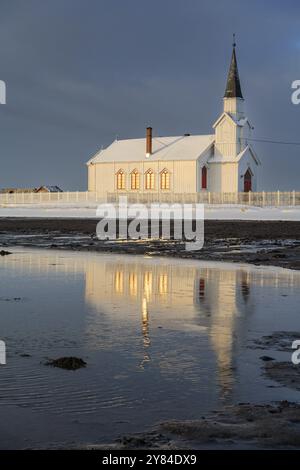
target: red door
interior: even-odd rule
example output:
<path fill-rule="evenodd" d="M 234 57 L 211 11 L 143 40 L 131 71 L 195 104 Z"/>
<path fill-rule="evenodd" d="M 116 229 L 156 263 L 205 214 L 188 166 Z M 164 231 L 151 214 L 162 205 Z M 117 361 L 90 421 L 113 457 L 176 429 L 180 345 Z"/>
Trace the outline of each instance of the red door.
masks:
<path fill-rule="evenodd" d="M 245 174 L 244 177 L 244 192 L 248 192 L 252 190 L 252 176 L 250 170 L 248 169 Z"/>
<path fill-rule="evenodd" d="M 202 189 L 207 189 L 207 169 L 205 165 L 203 168 L 202 166 L 202 180 L 201 185 Z"/>

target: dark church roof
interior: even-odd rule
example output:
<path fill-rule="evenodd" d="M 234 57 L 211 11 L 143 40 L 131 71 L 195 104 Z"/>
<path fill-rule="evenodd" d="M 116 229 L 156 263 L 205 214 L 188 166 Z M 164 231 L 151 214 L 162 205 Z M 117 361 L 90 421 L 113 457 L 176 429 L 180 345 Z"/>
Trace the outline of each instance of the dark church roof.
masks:
<path fill-rule="evenodd" d="M 228 75 L 226 88 L 224 96 L 224 98 L 241 98 L 243 99 L 238 71 L 236 55 L 235 50 L 235 45 L 234 43 L 230 67 Z"/>

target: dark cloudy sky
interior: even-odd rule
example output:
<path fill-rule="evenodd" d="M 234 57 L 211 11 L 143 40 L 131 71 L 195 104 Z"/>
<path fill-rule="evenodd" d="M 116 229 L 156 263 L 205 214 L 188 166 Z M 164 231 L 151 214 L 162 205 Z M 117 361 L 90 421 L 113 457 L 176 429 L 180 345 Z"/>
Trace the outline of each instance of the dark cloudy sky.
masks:
<path fill-rule="evenodd" d="M 0 79 L 5 81 L 7 86 L 7 105 L 0 105 L 0 150 L 1 160 L 0 187 L 15 186 L 36 186 L 42 184 L 58 184 L 67 190 L 86 189 L 86 160 L 102 146 L 107 146 L 118 134 L 119 138 L 144 137 L 145 126 L 151 124 L 156 135 L 179 135 L 187 132 L 203 134 L 212 132 L 211 126 L 221 111 L 222 99 L 231 52 L 232 32 L 237 34 L 237 53 L 243 93 L 246 100 L 247 113 L 254 126 L 256 138 L 290 141 L 300 141 L 300 105 L 296 106 L 291 103 L 291 82 L 300 78 L 300 0 L 115 0 L 0 0 Z M 260 187 L 266 189 L 300 189 L 300 147 L 256 143 L 255 148 L 263 164 Z"/>

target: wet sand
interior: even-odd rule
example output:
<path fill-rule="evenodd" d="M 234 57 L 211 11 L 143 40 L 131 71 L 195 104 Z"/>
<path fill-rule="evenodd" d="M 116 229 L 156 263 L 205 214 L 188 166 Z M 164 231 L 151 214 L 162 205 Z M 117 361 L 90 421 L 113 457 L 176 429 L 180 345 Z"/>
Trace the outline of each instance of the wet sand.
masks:
<path fill-rule="evenodd" d="M 0 240 L 1 248 L 14 245 L 85 251 L 137 254 L 155 256 L 173 256 L 188 259 L 196 259 L 216 261 L 243 262 L 259 265 L 271 265 L 294 269 L 300 269 L 300 222 L 278 221 L 205 221 L 205 241 L 203 249 L 198 251 L 187 251 L 183 242 L 171 240 L 157 240 L 99 241 L 96 236 L 96 221 L 92 219 L 36 219 L 0 218 Z"/>
<path fill-rule="evenodd" d="M 300 404 L 284 400 L 280 402 L 260 404 L 246 403 L 238 403 L 213 412 L 207 416 L 202 416 L 195 420 L 172 420 L 159 423 L 147 432 L 125 435 L 111 444 L 88 446 L 92 448 L 123 450 L 130 449 L 190 449 L 194 450 L 213 449 L 224 449 L 228 450 L 245 449 L 300 449 Z M 300 367 L 289 362 L 280 362 L 272 360 L 262 364 L 262 374 L 279 386 L 291 388 L 300 392 Z"/>
<path fill-rule="evenodd" d="M 292 331 L 276 331 L 271 334 L 255 340 L 248 347 L 251 349 L 260 349 L 266 351 L 268 355 L 260 357 L 265 364 L 262 367 L 263 374 L 268 378 L 281 385 L 295 390 L 300 391 L 300 364 L 293 364 L 291 358 L 292 353 L 297 350 L 292 348 L 292 343 L 296 340 L 300 340 L 300 332 Z M 275 360 L 272 356 L 273 351 L 277 351 L 289 353 L 285 358 L 286 360 L 281 361 Z"/>
<path fill-rule="evenodd" d="M 124 436 L 112 444 L 88 446 L 89 448 L 126 450 L 127 449 L 163 449 L 167 450 L 178 449 L 191 449 L 195 450 L 208 449 L 225 449 L 229 450 L 240 449 L 294 449 L 300 448 L 300 404 L 285 401 L 272 404 L 258 404 L 242 403 L 226 407 L 221 411 L 216 411 L 207 416 L 203 416 L 198 420 L 179 421 L 175 420 L 163 422 L 147 432 Z"/>
<path fill-rule="evenodd" d="M 159 423 L 150 430 L 146 432 L 124 436 L 112 443 L 98 446 L 90 446 L 90 448 L 121 449 L 192 449 L 196 450 L 203 449 L 300 449 L 300 404 L 284 400 L 279 402 L 262 404 L 242 403 L 226 406 L 221 410 L 217 410 L 206 416 L 202 416 L 195 420 L 172 420 Z M 269 355 L 261 357 L 261 371 L 263 375 L 276 385 L 271 386 L 287 387 L 295 390 L 300 391 L 300 366 L 294 364 L 290 361 L 278 361 Z M 292 353 L 291 343 L 295 338 L 300 339 L 300 333 L 280 331 L 251 342 L 250 349 L 263 349 L 269 351 L 279 351 Z"/>

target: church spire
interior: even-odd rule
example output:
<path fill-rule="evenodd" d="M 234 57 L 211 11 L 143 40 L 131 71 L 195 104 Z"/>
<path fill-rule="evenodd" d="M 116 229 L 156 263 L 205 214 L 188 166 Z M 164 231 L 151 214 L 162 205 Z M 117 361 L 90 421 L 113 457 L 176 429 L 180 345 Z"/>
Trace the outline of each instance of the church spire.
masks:
<path fill-rule="evenodd" d="M 238 71 L 236 55 L 235 48 L 236 48 L 235 37 L 235 33 L 233 36 L 233 48 L 231 62 L 228 75 L 226 88 L 224 96 L 224 98 L 239 98 L 243 99 Z"/>

